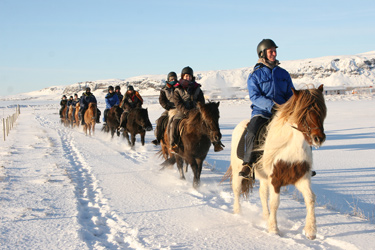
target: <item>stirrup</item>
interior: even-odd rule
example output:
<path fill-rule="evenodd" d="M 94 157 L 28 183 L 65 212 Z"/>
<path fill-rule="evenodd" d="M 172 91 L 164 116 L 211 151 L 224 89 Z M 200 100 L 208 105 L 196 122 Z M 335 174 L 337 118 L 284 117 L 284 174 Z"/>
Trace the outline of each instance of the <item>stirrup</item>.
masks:
<path fill-rule="evenodd" d="M 250 179 L 254 180 L 255 178 L 254 173 L 254 169 L 252 165 L 249 164 L 251 163 L 244 163 L 243 166 L 242 170 L 239 172 L 239 176 L 241 176 L 245 179 L 249 179 L 250 181 Z"/>

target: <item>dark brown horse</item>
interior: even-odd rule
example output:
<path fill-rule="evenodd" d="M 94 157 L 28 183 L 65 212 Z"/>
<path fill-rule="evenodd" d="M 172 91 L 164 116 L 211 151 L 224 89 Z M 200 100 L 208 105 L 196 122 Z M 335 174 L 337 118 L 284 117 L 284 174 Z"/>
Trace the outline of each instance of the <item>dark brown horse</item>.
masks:
<path fill-rule="evenodd" d="M 123 109 L 121 108 L 117 105 L 116 105 L 112 107 L 108 112 L 106 120 L 106 124 L 107 125 L 103 126 L 102 131 L 109 132 L 111 132 L 112 139 L 116 131 L 118 136 L 121 134 L 118 131 L 118 130 L 120 123 L 120 119 L 122 112 L 123 114 Z"/>
<path fill-rule="evenodd" d="M 136 139 L 136 137 L 135 139 L 136 134 L 140 134 L 142 146 L 144 145 L 145 141 L 145 135 L 146 131 L 151 131 L 152 129 L 152 125 L 149 119 L 148 112 L 148 110 L 143 108 L 133 108 L 129 113 L 127 119 L 126 127 L 124 129 L 123 135 L 127 140 L 130 146 L 133 147 L 135 143 Z M 129 137 L 129 132 L 131 137 L 130 139 Z"/>
<path fill-rule="evenodd" d="M 180 174 L 180 179 L 185 179 L 183 168 L 184 161 L 191 166 L 194 176 L 193 187 L 197 188 L 200 184 L 200 178 L 203 162 L 206 157 L 212 142 L 217 142 L 221 140 L 221 134 L 219 126 L 219 109 L 218 109 L 220 102 L 208 102 L 210 103 L 202 104 L 198 103 L 198 108 L 190 111 L 187 118 L 182 120 L 179 125 L 181 142 L 178 145 L 178 154 L 172 154 L 169 144 L 168 133 L 169 128 L 167 129 L 161 142 L 162 152 L 166 160 L 162 165 L 163 166 L 172 165 L 177 162 L 177 166 Z"/>

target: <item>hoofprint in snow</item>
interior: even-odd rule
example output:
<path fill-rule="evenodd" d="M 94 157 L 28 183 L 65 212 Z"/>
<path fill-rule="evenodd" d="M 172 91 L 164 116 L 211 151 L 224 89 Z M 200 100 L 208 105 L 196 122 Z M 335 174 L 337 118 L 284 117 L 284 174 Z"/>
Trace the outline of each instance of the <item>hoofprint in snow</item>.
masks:
<path fill-rule="evenodd" d="M 219 153 L 209 151 L 202 174 L 201 186 L 198 190 L 192 189 L 192 172 L 188 171 L 186 181 L 179 180 L 176 169 L 159 171 L 162 160 L 157 155 L 159 148 L 149 143 L 155 138 L 152 132 L 146 133 L 146 146 L 140 146 L 139 137 L 134 149 L 129 148 L 122 137 L 110 138 L 109 134 L 102 133 L 98 123 L 95 135 L 91 137 L 85 136 L 82 127 L 75 129 L 63 127 L 58 118 L 58 102 L 27 101 L 21 102 L 21 113 L 16 125 L 5 142 L 1 141 L 0 180 L 0 206 L 1 222 L 0 249 L 231 249 L 366 249 L 375 244 L 374 216 L 375 212 L 375 153 L 375 113 L 373 96 L 344 97 L 348 100 L 339 100 L 335 97 L 327 96 L 328 115 L 325 124 L 327 140 L 321 148 L 313 151 L 314 165 L 318 175 L 312 178 L 312 188 L 317 196 L 316 214 L 318 231 L 316 241 L 307 240 L 302 233 L 306 213 L 301 195 L 291 187 L 283 188 L 278 215 L 281 236 L 267 234 L 266 223 L 263 219 L 257 185 L 248 200 L 242 200 L 242 215 L 232 214 L 233 196 L 229 182 L 219 183 L 229 165 L 231 133 L 236 124 L 250 115 L 249 100 L 221 100 L 220 109 L 221 114 L 220 123 L 225 150 Z M 163 111 L 156 101 L 149 99 L 145 105 L 149 110 L 150 120 L 154 122 Z M 11 105 L 12 101 L 0 103 L 1 108 Z M 103 103 L 99 108 L 103 111 Z"/>

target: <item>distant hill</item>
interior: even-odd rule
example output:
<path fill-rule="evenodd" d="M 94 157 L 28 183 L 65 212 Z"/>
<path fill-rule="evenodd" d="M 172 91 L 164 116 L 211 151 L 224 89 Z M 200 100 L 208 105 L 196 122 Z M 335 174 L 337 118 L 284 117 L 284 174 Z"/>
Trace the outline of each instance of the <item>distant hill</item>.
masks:
<path fill-rule="evenodd" d="M 337 56 L 328 56 L 324 57 L 289 61 L 281 61 L 280 66 L 286 69 L 290 74 L 296 88 L 301 88 L 306 85 L 312 85 L 317 86 L 321 84 L 325 84 L 325 89 L 345 89 L 361 87 L 370 87 L 374 86 L 375 80 L 375 51 L 355 55 Z M 146 75 L 122 79 L 113 79 L 81 82 L 66 86 L 55 86 L 32 92 L 19 95 L 22 99 L 36 98 L 60 99 L 63 94 L 69 96 L 75 93 L 81 93 L 86 86 L 90 86 L 92 90 L 98 98 L 103 98 L 107 91 L 109 85 L 115 86 L 120 85 L 124 94 L 128 85 L 133 85 L 135 89 L 140 91 L 143 96 L 158 95 L 160 88 L 165 85 L 166 74 L 162 75 Z M 202 71 L 196 73 L 197 82 L 201 84 L 205 94 L 210 97 L 237 97 L 241 98 L 247 95 L 246 79 L 253 69 L 253 65 L 248 65 L 250 67 L 230 70 Z"/>

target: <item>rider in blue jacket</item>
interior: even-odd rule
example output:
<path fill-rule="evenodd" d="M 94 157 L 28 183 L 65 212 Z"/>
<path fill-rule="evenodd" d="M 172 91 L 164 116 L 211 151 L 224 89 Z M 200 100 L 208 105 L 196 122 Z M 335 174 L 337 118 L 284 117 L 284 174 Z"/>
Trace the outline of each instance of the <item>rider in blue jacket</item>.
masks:
<path fill-rule="evenodd" d="M 279 62 L 276 58 L 277 54 L 276 51 L 277 45 L 270 39 L 264 39 L 257 45 L 257 52 L 259 59 L 247 81 L 247 85 L 251 102 L 252 102 L 251 107 L 252 110 L 251 119 L 247 127 L 247 133 L 245 139 L 245 152 L 243 162 L 243 168 L 239 175 L 245 177 L 249 177 L 250 171 L 255 160 L 252 156 L 252 152 L 256 135 L 259 130 L 271 117 L 274 112 L 274 107 L 275 103 L 280 104 L 287 102 L 289 98 L 293 95 L 292 88 L 294 88 L 290 75 L 286 70 L 278 66 Z"/>
<path fill-rule="evenodd" d="M 108 112 L 113 106 L 118 105 L 119 105 L 119 100 L 118 96 L 115 91 L 114 93 L 114 88 L 113 86 L 109 86 L 108 89 L 108 93 L 105 97 L 106 108 L 104 111 L 103 122 L 106 123 L 106 120 Z"/>
<path fill-rule="evenodd" d="M 87 109 L 90 102 L 96 103 L 97 105 L 97 101 L 95 97 L 91 92 L 91 91 L 90 87 L 86 87 L 86 90 L 82 95 L 80 99 L 80 105 L 81 121 L 83 126 L 84 124 L 84 116 L 85 112 Z M 97 109 L 97 113 L 96 122 L 99 123 L 99 118 L 101 113 L 99 109 Z"/>

